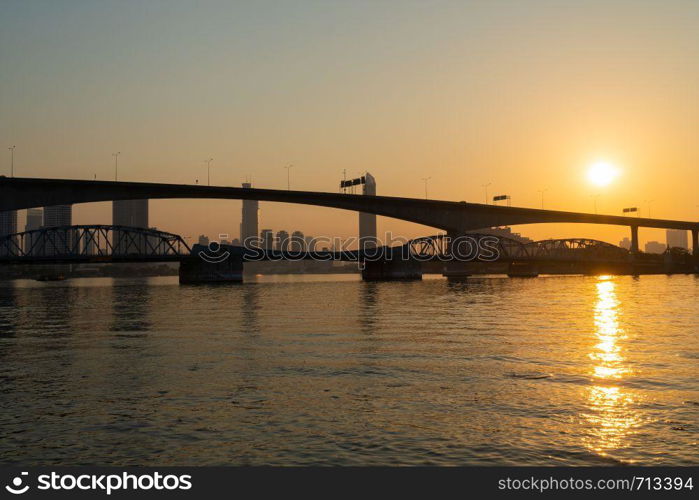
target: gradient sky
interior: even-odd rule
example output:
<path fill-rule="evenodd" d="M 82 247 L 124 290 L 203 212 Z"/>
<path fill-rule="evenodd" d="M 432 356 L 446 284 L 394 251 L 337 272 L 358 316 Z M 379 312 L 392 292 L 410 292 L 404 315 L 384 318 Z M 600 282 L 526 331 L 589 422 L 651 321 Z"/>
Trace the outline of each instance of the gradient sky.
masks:
<path fill-rule="evenodd" d="M 423 177 L 428 177 L 430 198 L 483 202 L 485 183 L 491 183 L 490 194 L 510 194 L 513 205 L 539 207 L 544 187 L 546 208 L 592 211 L 595 193 L 600 213 L 620 214 L 624 206 L 638 206 L 656 218 L 699 219 L 699 2 L 693 1 L 343 1 L 67 1 L 0 0 L 0 141 L 4 146 L 0 172 L 9 174 L 9 146 L 15 144 L 15 176 L 114 179 L 113 152 L 120 151 L 120 180 L 185 183 L 206 182 L 205 158 L 213 157 L 212 184 L 237 185 L 250 176 L 256 187 L 286 188 L 286 164 L 292 163 L 291 188 L 336 191 L 344 168 L 352 176 L 368 170 L 378 179 L 378 194 L 424 197 Z M 238 232 L 240 201 L 151 201 L 151 225 L 187 236 Z M 262 203 L 260 227 L 341 236 L 357 234 L 357 214 L 324 208 Z M 595 237 L 617 243 L 628 231 L 617 227 L 574 225 L 535 225 L 516 228 L 533 237 Z M 600 190 L 585 179 L 586 166 L 599 158 L 613 162 L 623 171 L 616 183 Z M 110 223 L 110 206 L 105 203 L 75 206 L 75 223 Z M 436 231 L 404 222 L 380 218 L 379 229 L 415 236 Z M 665 239 L 661 231 L 641 230 L 641 239 Z"/>

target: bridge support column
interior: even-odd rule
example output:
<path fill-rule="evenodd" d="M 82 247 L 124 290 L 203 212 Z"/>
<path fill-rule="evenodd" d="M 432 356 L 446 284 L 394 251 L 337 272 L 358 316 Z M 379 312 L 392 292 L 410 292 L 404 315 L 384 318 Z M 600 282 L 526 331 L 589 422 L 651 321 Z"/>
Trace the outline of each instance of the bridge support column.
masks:
<path fill-rule="evenodd" d="M 634 258 L 638 256 L 639 250 L 638 227 L 639 226 L 631 226 L 631 245 L 630 250 L 631 254 Z"/>
<path fill-rule="evenodd" d="M 472 270 L 468 264 L 468 263 L 456 260 L 445 261 L 444 265 L 442 275 L 448 279 L 456 281 L 466 279 L 472 274 Z"/>
<path fill-rule="evenodd" d="M 410 249 L 407 245 L 399 248 L 386 248 L 374 254 L 374 258 L 367 258 L 362 262 L 363 266 L 362 271 L 362 280 L 367 281 L 402 280 L 418 280 L 422 279 L 422 268 L 421 263 L 410 255 Z"/>
<path fill-rule="evenodd" d="M 638 266 L 639 268 L 639 262 L 638 258 L 639 254 L 639 249 L 638 226 L 630 226 L 631 232 L 630 260 L 631 268 L 631 275 L 638 275 L 639 273 Z"/>
<path fill-rule="evenodd" d="M 362 280 L 367 281 L 409 280 L 422 280 L 422 271 L 420 262 L 416 260 L 380 260 L 378 261 L 365 261 L 362 271 Z"/>
<path fill-rule="evenodd" d="M 699 229 L 694 229 L 691 231 L 692 235 L 692 243 L 694 262 L 694 271 L 699 273 Z"/>
<path fill-rule="evenodd" d="M 183 258 L 180 262 L 179 279 L 180 284 L 243 282 L 243 255 L 242 248 L 226 246 L 218 246 L 215 250 L 199 245 L 194 245 L 191 255 Z"/>
<path fill-rule="evenodd" d="M 451 259 L 444 262 L 442 274 L 445 277 L 449 280 L 458 281 L 468 278 L 473 272 L 473 267 L 472 262 L 458 259 L 458 255 L 462 250 L 455 248 L 455 241 L 458 241 L 459 236 L 464 235 L 457 232 L 448 232 L 447 237 L 447 247 L 445 250 L 449 256 L 451 254 Z"/>

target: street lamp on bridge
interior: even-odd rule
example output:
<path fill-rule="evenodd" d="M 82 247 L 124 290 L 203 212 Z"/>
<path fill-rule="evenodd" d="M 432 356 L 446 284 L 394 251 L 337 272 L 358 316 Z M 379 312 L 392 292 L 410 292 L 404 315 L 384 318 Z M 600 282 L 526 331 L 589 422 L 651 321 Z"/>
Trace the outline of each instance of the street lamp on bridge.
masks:
<path fill-rule="evenodd" d="M 425 195 L 425 199 L 428 199 L 427 184 L 431 177 L 425 177 L 427 178 L 422 178 L 422 179 L 424 182 Z"/>
<path fill-rule="evenodd" d="M 550 188 L 545 188 L 537 191 L 541 194 L 541 208 L 543 211 L 544 207 L 544 193 Z"/>
<path fill-rule="evenodd" d="M 203 162 L 207 164 L 207 183 L 210 187 L 210 165 L 213 160 L 213 158 L 210 158 L 205 160 Z"/>
<path fill-rule="evenodd" d="M 10 150 L 11 154 L 11 173 L 10 177 L 14 177 L 14 151 L 16 146 L 14 145 L 12 145 L 12 146 L 8 148 Z"/>
<path fill-rule="evenodd" d="M 112 157 L 113 155 L 115 159 L 115 181 L 119 180 L 118 179 L 118 156 L 122 153 L 118 152 L 115 152 L 117 153 L 112 153 Z"/>
<path fill-rule="evenodd" d="M 290 164 L 286 166 L 283 168 L 287 169 L 287 190 L 290 190 L 290 171 L 292 167 L 293 169 L 293 164 Z"/>
<path fill-rule="evenodd" d="M 488 204 L 488 187 L 493 184 L 490 182 L 483 185 L 482 186 L 485 190 L 485 203 Z"/>

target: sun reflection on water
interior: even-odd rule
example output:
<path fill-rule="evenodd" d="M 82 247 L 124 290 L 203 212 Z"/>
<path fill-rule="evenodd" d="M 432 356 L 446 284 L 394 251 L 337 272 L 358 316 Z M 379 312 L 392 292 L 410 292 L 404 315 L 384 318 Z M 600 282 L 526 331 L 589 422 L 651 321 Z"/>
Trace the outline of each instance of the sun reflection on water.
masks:
<path fill-rule="evenodd" d="M 588 389 L 587 395 L 589 412 L 583 415 L 589 426 L 585 441 L 585 447 L 604 457 L 614 450 L 624 447 L 627 438 L 638 424 L 640 420 L 634 409 L 635 401 L 633 395 L 619 383 L 630 373 L 627 360 L 624 356 L 623 342 L 627 337 L 619 325 L 619 317 L 620 302 L 617 297 L 615 280 L 609 276 L 599 276 L 596 288 L 595 314 L 594 318 L 596 342 L 589 356 L 592 361 L 591 374 L 596 383 Z"/>

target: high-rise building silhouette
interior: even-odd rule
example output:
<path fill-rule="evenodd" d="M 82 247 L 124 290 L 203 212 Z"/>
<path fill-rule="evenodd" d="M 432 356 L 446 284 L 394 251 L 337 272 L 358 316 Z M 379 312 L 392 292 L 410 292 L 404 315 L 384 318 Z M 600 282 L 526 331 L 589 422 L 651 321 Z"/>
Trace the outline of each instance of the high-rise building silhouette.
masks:
<path fill-rule="evenodd" d="M 27 212 L 25 228 L 26 232 L 34 231 L 40 229 L 43 225 L 43 220 L 44 216 L 43 209 L 39 208 L 29 208 Z M 37 247 L 41 237 L 40 233 L 31 233 L 24 236 L 24 252 L 31 252 L 35 254 L 40 254 L 42 250 Z"/>
<path fill-rule="evenodd" d="M 276 249 L 280 251 L 289 251 L 289 233 L 284 230 L 279 230 L 276 235 L 277 239 L 276 244 Z"/>
<path fill-rule="evenodd" d="M 44 216 L 42 208 L 31 208 L 27 210 L 26 222 L 25 227 L 25 231 L 29 231 L 36 230 L 41 228 L 43 224 L 43 220 Z"/>
<path fill-rule="evenodd" d="M 149 228 L 149 200 L 145 199 L 143 200 L 119 200 L 113 201 L 112 214 L 112 221 L 113 225 L 117 225 L 141 228 Z"/>
<path fill-rule="evenodd" d="M 147 229 L 149 226 L 149 200 L 145 199 L 139 200 L 117 200 L 113 201 L 112 212 L 112 224 L 116 226 L 123 226 Z M 147 244 L 147 236 L 124 231 L 114 230 L 112 234 L 114 239 L 112 243 L 115 254 L 124 255 L 145 253 Z"/>
<path fill-rule="evenodd" d="M 375 246 L 377 233 L 377 215 L 361 212 L 359 214 L 359 229 L 360 245 L 365 246 Z M 366 171 L 365 176 L 365 181 L 362 186 L 362 195 L 375 196 L 376 194 L 376 182 L 374 177 Z"/>
<path fill-rule="evenodd" d="M 74 239 L 74 234 L 73 230 L 68 228 L 72 225 L 72 205 L 57 205 L 44 207 L 44 227 L 48 227 L 52 228 L 59 227 L 67 227 L 62 231 L 53 231 L 51 241 L 45 241 L 45 247 L 41 252 L 46 255 L 62 255 L 70 253 L 73 247 Z"/>
<path fill-rule="evenodd" d="M 8 235 L 15 234 L 17 231 L 17 211 L 4 211 L 0 212 L 0 239 Z M 3 246 L 0 250 L 0 252 L 4 253 L 8 253 L 8 247 Z"/>
<path fill-rule="evenodd" d="M 266 249 L 272 250 L 274 246 L 274 235 L 272 229 L 262 229 L 260 233 L 261 244 L 261 248 Z"/>
<path fill-rule="evenodd" d="M 666 229 L 666 240 L 668 248 L 673 248 L 677 247 L 685 249 L 689 249 L 688 233 L 684 230 Z"/>
<path fill-rule="evenodd" d="M 303 232 L 297 230 L 292 233 L 290 240 L 290 250 L 296 252 L 301 252 L 305 251 L 305 241 Z"/>
<path fill-rule="evenodd" d="M 240 239 L 244 247 L 247 239 L 259 236 L 258 235 L 258 218 L 259 202 L 256 200 L 242 200 L 242 218 L 240 226 Z M 250 188 L 252 187 L 251 183 L 242 183 L 242 188 Z"/>
<path fill-rule="evenodd" d="M 72 226 L 72 205 L 56 205 L 54 206 L 49 206 L 44 208 L 44 227 L 51 227 Z"/>

